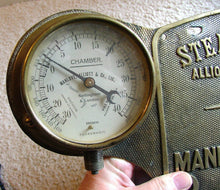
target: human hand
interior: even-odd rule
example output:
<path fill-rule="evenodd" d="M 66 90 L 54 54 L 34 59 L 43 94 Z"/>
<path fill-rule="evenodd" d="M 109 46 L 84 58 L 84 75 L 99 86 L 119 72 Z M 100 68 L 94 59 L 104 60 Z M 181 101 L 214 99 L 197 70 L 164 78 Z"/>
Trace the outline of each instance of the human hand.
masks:
<path fill-rule="evenodd" d="M 192 179 L 190 175 L 184 172 L 177 172 L 157 177 L 147 182 L 140 185 L 136 186 L 131 179 L 133 174 L 134 169 L 134 165 L 130 163 L 120 159 L 110 158 L 106 158 L 104 162 L 105 166 L 97 175 L 93 175 L 89 172 L 87 172 L 85 177 L 78 190 L 186 190 L 190 188 L 192 184 Z"/>

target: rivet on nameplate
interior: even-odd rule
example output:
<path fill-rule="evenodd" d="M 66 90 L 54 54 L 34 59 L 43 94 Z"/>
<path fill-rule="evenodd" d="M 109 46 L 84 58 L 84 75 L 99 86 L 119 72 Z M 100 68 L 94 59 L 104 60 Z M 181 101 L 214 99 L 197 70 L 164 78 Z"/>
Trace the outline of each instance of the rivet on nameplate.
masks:
<path fill-rule="evenodd" d="M 191 26 L 191 27 L 187 29 L 187 33 L 190 35 L 194 35 L 192 36 L 198 35 L 202 33 L 202 27 L 200 26 Z"/>

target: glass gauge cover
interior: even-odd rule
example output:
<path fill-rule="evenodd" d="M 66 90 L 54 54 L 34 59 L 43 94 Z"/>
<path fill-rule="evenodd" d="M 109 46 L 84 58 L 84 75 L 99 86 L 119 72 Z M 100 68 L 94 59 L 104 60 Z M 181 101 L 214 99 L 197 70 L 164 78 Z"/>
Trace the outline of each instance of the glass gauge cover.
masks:
<path fill-rule="evenodd" d="M 20 82 L 20 94 L 27 117 L 23 124 L 29 120 L 34 123 L 32 128 L 38 128 L 39 136 L 41 132 L 53 141 L 57 141 L 70 146 L 82 148 L 95 148 L 106 147 L 116 143 L 123 139 L 132 132 L 147 110 L 152 99 L 154 80 L 152 63 L 144 46 L 137 36 L 125 25 L 117 21 L 102 16 L 86 14 L 77 14 L 75 17 L 66 15 L 55 18 L 36 27 L 33 32 L 29 33 L 24 43 L 20 45 L 19 52 L 15 55 L 23 58 L 17 58 L 11 63 L 11 67 L 15 67 L 15 62 L 19 60 L 24 60 L 20 63 L 21 73 L 17 82 Z M 12 91 L 9 92 L 9 100 L 12 95 Z M 19 112 L 15 107 L 14 112 Z M 8 75 L 13 75 L 10 71 Z"/>

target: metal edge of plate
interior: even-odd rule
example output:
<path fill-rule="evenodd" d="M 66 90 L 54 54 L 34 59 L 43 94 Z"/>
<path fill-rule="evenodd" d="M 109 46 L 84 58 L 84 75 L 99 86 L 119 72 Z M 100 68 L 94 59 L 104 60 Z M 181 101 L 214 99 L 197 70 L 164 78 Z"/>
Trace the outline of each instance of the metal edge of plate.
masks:
<path fill-rule="evenodd" d="M 155 71 L 157 78 L 157 82 L 156 86 L 158 105 L 159 117 L 160 127 L 161 139 L 162 159 L 163 174 L 168 174 L 169 172 L 169 163 L 168 156 L 167 137 L 164 115 L 163 98 L 162 85 L 160 79 L 160 69 L 158 53 L 158 42 L 162 34 L 168 30 L 179 26 L 186 23 L 207 17 L 213 15 L 220 14 L 220 9 L 216 10 L 205 13 L 188 18 L 181 20 L 171 24 L 166 25 L 158 29 L 154 35 L 152 41 L 152 51 L 153 59 L 155 66 Z"/>

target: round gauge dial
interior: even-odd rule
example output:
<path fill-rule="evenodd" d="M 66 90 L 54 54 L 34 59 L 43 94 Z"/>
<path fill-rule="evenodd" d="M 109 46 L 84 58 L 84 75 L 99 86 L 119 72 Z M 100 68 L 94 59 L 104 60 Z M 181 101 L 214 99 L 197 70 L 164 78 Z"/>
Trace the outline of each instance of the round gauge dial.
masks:
<path fill-rule="evenodd" d="M 21 94 L 25 109 L 32 120 L 53 139 L 80 147 L 88 147 L 94 145 L 97 147 L 104 147 L 114 143 L 122 139 L 132 132 L 137 124 L 143 116 L 147 109 L 151 100 L 153 85 L 153 68 L 145 49 L 138 37 L 127 27 L 119 22 L 100 17 L 95 17 L 81 16 L 79 18 L 59 20 L 59 24 L 54 24 L 40 32 L 38 31 L 33 34 L 29 36 L 33 42 L 28 50 L 22 65 L 21 86 Z"/>

